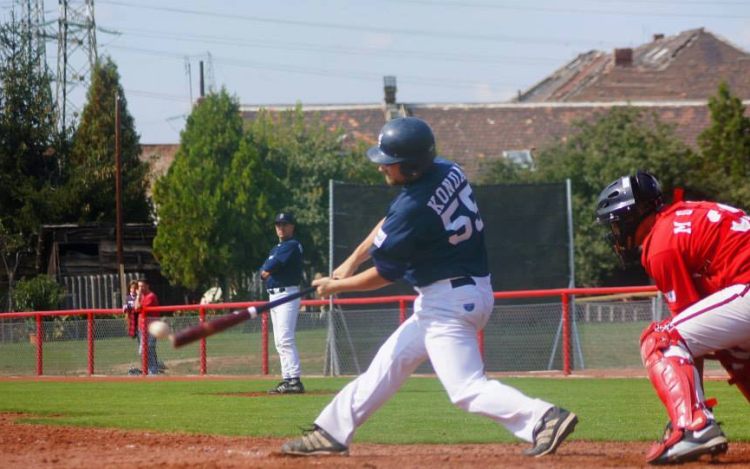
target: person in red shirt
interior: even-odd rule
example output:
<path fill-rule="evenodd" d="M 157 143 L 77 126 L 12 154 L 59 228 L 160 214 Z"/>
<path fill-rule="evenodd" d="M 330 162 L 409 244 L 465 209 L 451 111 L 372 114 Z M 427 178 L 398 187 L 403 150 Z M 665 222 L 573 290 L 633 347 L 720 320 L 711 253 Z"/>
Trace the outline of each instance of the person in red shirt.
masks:
<path fill-rule="evenodd" d="M 677 202 L 665 206 L 658 180 L 651 173 L 639 172 L 632 176 L 625 176 L 608 185 L 599 196 L 596 212 L 597 222 L 610 228 L 608 239 L 623 265 L 638 258 L 663 295 L 673 316 L 647 327 L 640 339 L 641 355 L 649 377 L 670 417 L 663 440 L 655 445 L 646 457 L 651 464 L 679 463 L 696 459 L 705 454 L 722 454 L 728 450 L 728 442 L 715 420 L 711 407 L 716 403 L 704 398 L 702 382 L 702 358 L 718 358 L 742 393 L 750 400 L 750 377 L 738 371 L 750 364 L 748 352 L 741 347 L 750 344 L 750 217 L 740 209 L 714 202 Z"/>
<path fill-rule="evenodd" d="M 138 281 L 138 292 L 135 303 L 135 310 L 140 313 L 139 318 L 138 337 L 139 353 L 142 357 L 145 341 L 147 349 L 148 375 L 155 375 L 159 373 L 159 370 L 156 347 L 156 339 L 150 333 L 146 332 L 147 340 L 143 341 L 141 336 L 145 320 L 145 331 L 152 320 L 161 316 L 160 312 L 152 312 L 142 313 L 143 308 L 148 307 L 159 306 L 158 298 L 154 292 L 150 290 L 149 283 L 143 278 Z"/>

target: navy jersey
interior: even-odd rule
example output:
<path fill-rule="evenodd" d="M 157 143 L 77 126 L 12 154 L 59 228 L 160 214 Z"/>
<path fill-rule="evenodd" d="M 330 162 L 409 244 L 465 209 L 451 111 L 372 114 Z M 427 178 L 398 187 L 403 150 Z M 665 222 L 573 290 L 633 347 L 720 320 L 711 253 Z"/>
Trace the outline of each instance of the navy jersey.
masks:
<path fill-rule="evenodd" d="M 266 279 L 266 284 L 267 288 L 276 288 L 290 286 L 298 286 L 302 280 L 302 255 L 303 251 L 302 246 L 296 239 L 292 238 L 279 243 L 272 248 L 267 259 L 261 269 L 269 272 L 270 274 Z"/>
<path fill-rule="evenodd" d="M 404 186 L 403 190 L 391 203 L 384 224 L 376 235 L 370 252 L 380 276 L 393 282 L 402 277 L 414 286 L 424 286 L 439 280 L 464 276 L 489 276 L 487 257 L 483 233 L 484 225 L 468 181 L 458 165 L 438 157 L 433 165 L 417 180 Z"/>

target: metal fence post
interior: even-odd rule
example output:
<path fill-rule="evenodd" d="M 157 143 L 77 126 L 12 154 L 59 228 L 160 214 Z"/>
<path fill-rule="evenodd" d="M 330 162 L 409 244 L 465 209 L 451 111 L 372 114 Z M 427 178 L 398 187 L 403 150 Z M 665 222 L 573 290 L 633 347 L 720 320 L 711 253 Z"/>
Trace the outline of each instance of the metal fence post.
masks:
<path fill-rule="evenodd" d="M 207 367 L 207 350 L 206 337 L 202 337 L 200 343 L 200 374 L 205 376 Z M 205 320 L 205 309 L 201 306 L 199 310 L 199 322 L 204 324 Z"/>
<path fill-rule="evenodd" d="M 569 293 L 562 293 L 562 313 L 563 335 L 563 371 L 565 375 L 570 375 L 570 346 L 569 301 Z"/>
<path fill-rule="evenodd" d="M 42 377 L 43 373 L 43 336 L 42 315 L 37 313 L 36 318 L 36 323 L 37 357 L 37 375 Z"/>
<path fill-rule="evenodd" d="M 93 313 L 89 313 L 87 316 L 87 330 L 88 352 L 88 374 L 90 375 L 94 374 L 94 326 Z"/>
<path fill-rule="evenodd" d="M 146 312 L 142 309 L 139 319 L 143 319 L 142 320 L 139 325 L 140 333 L 140 346 L 142 362 L 142 375 L 148 375 L 148 335 L 146 324 Z"/>

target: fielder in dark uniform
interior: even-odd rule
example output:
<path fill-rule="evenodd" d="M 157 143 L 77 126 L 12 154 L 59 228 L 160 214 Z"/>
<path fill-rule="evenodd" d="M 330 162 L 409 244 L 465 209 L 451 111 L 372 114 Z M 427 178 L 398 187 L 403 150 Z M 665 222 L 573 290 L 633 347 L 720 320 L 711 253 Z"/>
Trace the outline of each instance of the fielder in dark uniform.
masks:
<path fill-rule="evenodd" d="M 390 185 L 403 185 L 403 191 L 392 203 L 385 217 L 346 261 L 334 271 L 332 277 L 313 281 L 323 297 L 340 292 L 375 290 L 404 277 L 420 293 L 414 305 L 414 314 L 399 327 L 381 347 L 366 372 L 347 385 L 316 419 L 314 429 L 302 437 L 284 444 L 281 452 L 292 455 L 346 454 L 356 429 L 391 397 L 418 366 L 428 359 L 454 404 L 467 411 L 487 416 L 505 427 L 519 438 L 534 443 L 524 454 L 539 456 L 554 452 L 578 422 L 576 415 L 538 399 L 529 398 L 517 390 L 485 376 L 477 336 L 488 320 L 494 305 L 484 240 L 484 225 L 468 181 L 460 167 L 448 161 L 436 158 L 434 134 L 426 123 L 416 118 L 398 118 L 387 123 L 380 132 L 378 145 L 368 150 L 368 157 L 376 163 Z M 376 266 L 355 275 L 357 268 L 370 257 Z"/>
<path fill-rule="evenodd" d="M 295 226 L 295 220 L 291 213 L 279 213 L 275 219 L 275 230 L 280 242 L 270 250 L 269 256 L 261 268 L 261 277 L 265 280 L 270 301 L 276 300 L 298 291 L 302 280 L 303 252 L 301 244 L 293 237 Z M 295 332 L 301 299 L 297 299 L 271 309 L 271 318 L 273 327 L 275 346 L 280 358 L 283 381 L 267 392 L 274 394 L 304 393 L 305 389 L 300 378 L 301 372 L 299 355 L 295 342 Z"/>

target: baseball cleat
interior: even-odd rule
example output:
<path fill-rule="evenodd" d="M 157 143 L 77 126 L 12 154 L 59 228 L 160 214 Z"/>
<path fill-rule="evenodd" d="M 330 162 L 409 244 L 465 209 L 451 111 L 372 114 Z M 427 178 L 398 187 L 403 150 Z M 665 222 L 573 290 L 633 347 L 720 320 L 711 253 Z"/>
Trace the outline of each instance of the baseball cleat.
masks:
<path fill-rule="evenodd" d="M 726 453 L 728 449 L 728 441 L 716 421 L 710 420 L 706 426 L 699 430 L 683 430 L 683 435 L 677 442 L 667 448 L 653 460 L 647 461 L 653 465 L 681 463 L 697 460 L 704 455 L 709 455 L 714 456 Z"/>
<path fill-rule="evenodd" d="M 285 380 L 281 382 L 276 386 L 267 391 L 270 394 L 301 394 L 305 393 L 305 389 L 300 379 L 296 379 L 292 378 L 294 379 Z"/>
<path fill-rule="evenodd" d="M 308 431 L 301 437 L 291 441 L 287 442 L 282 445 L 282 451 L 283 455 L 302 456 L 327 455 L 337 455 L 348 456 L 348 447 L 339 443 L 322 428 L 315 426 L 312 430 Z"/>
<path fill-rule="evenodd" d="M 554 453 L 567 436 L 572 433 L 578 422 L 577 416 L 573 413 L 558 407 L 551 407 L 536 424 L 533 431 L 533 447 L 523 451 L 522 454 L 530 456 L 539 457 L 549 454 Z"/>

